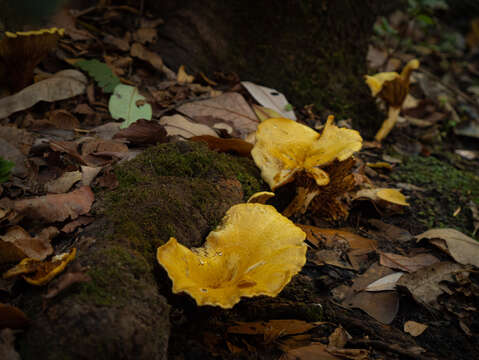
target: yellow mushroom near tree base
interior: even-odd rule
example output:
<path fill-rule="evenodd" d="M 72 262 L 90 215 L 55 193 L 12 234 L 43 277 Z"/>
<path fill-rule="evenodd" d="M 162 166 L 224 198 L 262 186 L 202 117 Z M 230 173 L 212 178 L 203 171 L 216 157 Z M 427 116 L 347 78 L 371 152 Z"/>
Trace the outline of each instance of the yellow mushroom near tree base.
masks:
<path fill-rule="evenodd" d="M 275 118 L 266 120 L 259 125 L 256 134 L 256 142 L 251 154 L 256 164 L 261 170 L 261 175 L 273 190 L 299 178 L 297 189 L 297 194 L 290 207 L 285 210 L 284 214 L 288 216 L 297 212 L 305 212 L 311 202 L 319 193 L 322 187 L 327 186 L 331 181 L 329 174 L 323 169 L 337 161 L 342 162 L 352 157 L 354 153 L 360 150 L 362 146 L 362 139 L 358 131 L 349 129 L 339 128 L 333 124 L 334 116 L 329 116 L 326 124 L 321 134 L 306 126 L 285 118 Z"/>
<path fill-rule="evenodd" d="M 288 219 L 277 212 L 273 206 L 258 204 L 238 204 L 229 209 L 220 226 L 209 234 L 203 247 L 190 249 L 178 243 L 176 239 L 172 238 L 157 250 L 157 260 L 164 267 L 173 283 L 173 293 L 185 292 L 193 297 L 198 305 L 210 305 L 231 308 L 243 297 L 251 297 L 259 295 L 276 296 L 302 268 L 306 261 L 305 233 Z"/>
<path fill-rule="evenodd" d="M 388 116 L 375 136 L 375 139 L 380 142 L 387 136 L 394 126 L 397 121 L 401 107 L 409 91 L 410 77 L 413 70 L 418 69 L 420 64 L 416 58 L 408 62 L 400 74 L 393 72 L 385 72 L 376 74 L 372 76 L 365 75 L 365 80 L 371 91 L 372 96 L 378 96 L 388 104 Z"/>

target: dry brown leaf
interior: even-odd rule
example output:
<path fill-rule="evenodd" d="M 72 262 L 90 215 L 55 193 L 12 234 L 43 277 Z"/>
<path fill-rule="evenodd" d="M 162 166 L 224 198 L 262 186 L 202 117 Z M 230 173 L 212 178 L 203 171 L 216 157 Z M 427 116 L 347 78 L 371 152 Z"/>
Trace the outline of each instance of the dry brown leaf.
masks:
<path fill-rule="evenodd" d="M 369 249 L 374 250 L 377 248 L 377 244 L 375 240 L 366 238 L 348 231 L 339 229 L 328 229 L 307 225 L 295 224 L 299 226 L 307 235 L 306 239 L 319 248 L 320 244 L 330 247 L 339 241 L 346 241 L 349 245 L 351 249 Z"/>
<path fill-rule="evenodd" d="M 358 308 L 364 311 L 369 315 L 378 321 L 385 324 L 389 324 L 394 320 L 399 308 L 399 297 L 397 293 L 392 291 L 390 292 L 368 292 L 363 291 L 353 296 L 354 297 L 349 301 L 342 303 L 350 307 Z"/>
<path fill-rule="evenodd" d="M 373 292 L 382 291 L 387 291 L 394 290 L 397 282 L 404 273 L 402 272 L 397 272 L 390 274 L 383 277 L 375 281 L 368 285 L 365 289 L 365 291 Z"/>
<path fill-rule="evenodd" d="M 165 116 L 161 117 L 160 122 L 164 127 L 167 132 L 168 136 L 180 136 L 186 139 L 196 136 L 206 135 L 218 137 L 217 133 L 209 126 L 199 123 L 193 122 L 178 114 L 171 116 Z"/>
<path fill-rule="evenodd" d="M 442 229 L 432 229 L 416 236 L 418 241 L 424 238 L 433 239 L 429 241 L 451 255 L 457 262 L 466 265 L 470 264 L 479 267 L 479 242 L 452 228 L 444 228 Z M 436 239 L 440 239 L 443 241 L 433 241 Z"/>
<path fill-rule="evenodd" d="M 163 126 L 156 122 L 140 119 L 125 129 L 123 129 L 116 133 L 113 137 L 113 139 L 121 138 L 129 141 L 129 143 L 136 145 L 146 145 L 151 144 L 164 143 L 168 141 L 167 132 Z"/>
<path fill-rule="evenodd" d="M 14 126 L 0 126 L 0 139 L 3 139 L 19 150 L 23 155 L 28 155 L 33 144 L 35 140 L 34 136 L 29 132 L 23 129 L 20 129 Z"/>
<path fill-rule="evenodd" d="M 130 52 L 131 56 L 136 57 L 149 63 L 157 70 L 164 73 L 169 80 L 176 79 L 176 74 L 166 67 L 163 62 L 161 56 L 156 53 L 149 50 L 139 43 L 135 42 L 131 47 Z"/>
<path fill-rule="evenodd" d="M 48 222 L 52 222 L 63 221 L 69 218 L 76 219 L 79 215 L 83 215 L 88 213 L 94 200 L 94 195 L 89 186 L 82 186 L 82 187 L 66 194 L 61 194 L 49 195 L 26 199 L 18 200 L 13 203 L 13 209 L 28 218 L 42 220 Z"/>
<path fill-rule="evenodd" d="M 420 335 L 427 329 L 428 325 L 427 325 L 413 321 L 406 321 L 404 325 L 404 332 L 408 333 L 413 336 L 416 337 Z"/>
<path fill-rule="evenodd" d="M 151 27 L 142 27 L 144 28 L 139 28 L 134 34 L 133 36 L 134 40 L 139 42 L 143 44 L 150 43 L 152 43 L 156 41 L 158 36 L 157 34 L 157 30 L 155 28 Z"/>
<path fill-rule="evenodd" d="M 103 41 L 107 44 L 113 45 L 115 47 L 120 50 L 125 52 L 130 50 L 130 45 L 128 41 L 122 38 L 115 37 L 109 34 L 104 37 Z"/>
<path fill-rule="evenodd" d="M 56 296 L 72 285 L 78 283 L 89 282 L 91 279 L 89 275 L 81 271 L 77 272 L 69 272 L 62 275 L 59 279 L 55 281 L 55 283 L 50 285 L 47 293 L 43 297 L 46 299 L 50 299 Z"/>
<path fill-rule="evenodd" d="M 256 116 L 241 94 L 229 92 L 210 99 L 187 103 L 180 106 L 177 111 L 193 119 L 198 116 L 212 116 L 221 119 L 226 123 L 233 127 L 234 131 L 233 136 L 244 138 L 249 134 L 255 131 L 259 122 Z"/>
<path fill-rule="evenodd" d="M 58 194 L 67 192 L 74 184 L 82 179 L 82 175 L 80 171 L 75 171 L 71 172 L 66 172 L 60 176 L 60 177 L 45 184 L 45 189 L 50 193 L 54 193 Z"/>
<path fill-rule="evenodd" d="M 91 131 L 95 133 L 96 137 L 106 140 L 111 140 L 116 133 L 120 131 L 120 123 L 116 122 L 110 122 L 92 129 Z"/>
<path fill-rule="evenodd" d="M 28 169 L 25 165 L 26 160 L 26 156 L 21 153 L 17 148 L 2 138 L 0 138 L 0 157 L 6 160 L 8 160 L 14 163 L 14 167 L 11 171 L 13 175 L 21 177 L 25 177 L 28 173 Z"/>
<path fill-rule="evenodd" d="M 56 128 L 61 129 L 68 130 L 72 130 L 76 129 L 80 127 L 80 123 L 78 119 L 68 111 L 64 109 L 57 109 L 52 111 L 48 112 L 48 122 Z"/>
<path fill-rule="evenodd" d="M 440 260 L 430 254 L 420 254 L 410 257 L 400 255 L 391 253 L 380 253 L 380 264 L 384 266 L 396 269 L 399 269 L 406 272 L 414 272 L 418 270 L 423 267 L 431 265 L 439 261 Z"/>
<path fill-rule="evenodd" d="M 29 321 L 26 315 L 18 308 L 14 306 L 0 303 L 0 329 L 8 328 L 13 329 L 19 329 L 24 328 L 28 325 Z"/>
<path fill-rule="evenodd" d="M 81 166 L 82 178 L 82 185 L 86 186 L 90 186 L 91 183 L 102 169 L 101 167 L 97 167 Z"/>
<path fill-rule="evenodd" d="M 266 342 L 270 342 L 280 337 L 289 335 L 302 334 L 318 326 L 321 323 L 310 323 L 299 320 L 290 319 L 286 320 L 270 320 L 266 322 L 262 321 L 254 322 L 236 322 L 237 325 L 231 326 L 227 329 L 227 332 L 233 334 L 256 335 L 263 335 Z"/>
<path fill-rule="evenodd" d="M 6 234 L 0 237 L 0 263 L 16 262 L 26 257 L 29 257 L 38 260 L 42 260 L 54 252 L 50 242 L 59 232 L 55 227 L 49 227 L 42 230 L 37 236 L 33 237 L 20 226 L 14 226 L 7 230 Z"/>
<path fill-rule="evenodd" d="M 280 360 L 341 360 L 342 358 L 333 355 L 327 351 L 327 346 L 319 342 L 315 342 L 310 345 L 294 349 L 288 351 L 280 357 Z"/>
<path fill-rule="evenodd" d="M 251 157 L 252 144 L 241 139 L 233 138 L 219 138 L 214 136 L 206 135 L 196 136 L 190 138 L 190 141 L 200 142 L 204 142 L 208 145 L 209 149 L 219 152 L 227 153 L 241 156 L 246 157 Z"/>
<path fill-rule="evenodd" d="M 437 302 L 437 297 L 445 291 L 439 284 L 444 281 L 454 282 L 454 275 L 465 271 L 465 268 L 459 264 L 451 262 L 439 262 L 419 270 L 414 273 L 404 274 L 398 282 L 396 286 L 401 286 L 407 288 L 414 298 L 418 302 L 435 307 L 437 309 L 441 309 Z"/>
<path fill-rule="evenodd" d="M 76 142 L 70 141 L 50 141 L 49 145 L 52 150 L 55 151 L 64 152 L 66 153 L 75 159 L 75 160 L 84 165 L 87 165 L 87 163 L 79 153 L 78 150 L 78 145 Z"/>
<path fill-rule="evenodd" d="M 85 76 L 79 70 L 64 70 L 59 72 L 47 79 L 40 81 L 25 88 L 16 94 L 0 99 L 0 119 L 7 117 L 15 112 L 27 109 L 31 107 L 40 101 L 52 102 L 70 98 L 81 94 L 86 91 L 86 85 L 88 82 Z"/>
<path fill-rule="evenodd" d="M 389 241 L 394 241 L 405 242 L 410 241 L 413 237 L 407 230 L 403 229 L 391 224 L 384 223 L 383 221 L 376 219 L 370 219 L 368 222 L 380 231 L 375 234 L 380 235 L 385 235 Z"/>
<path fill-rule="evenodd" d="M 345 329 L 340 326 L 335 329 L 333 333 L 328 337 L 329 343 L 328 347 L 343 348 L 351 337 L 347 332 Z"/>
<path fill-rule="evenodd" d="M 77 229 L 78 227 L 92 223 L 94 221 L 94 217 L 85 216 L 81 216 L 76 219 L 68 223 L 60 230 L 65 233 L 70 233 Z"/>
<path fill-rule="evenodd" d="M 329 348 L 328 346 L 327 351 L 332 354 L 338 356 L 342 359 L 359 360 L 366 360 L 370 358 L 369 355 L 369 351 L 365 349 L 343 349 Z"/>

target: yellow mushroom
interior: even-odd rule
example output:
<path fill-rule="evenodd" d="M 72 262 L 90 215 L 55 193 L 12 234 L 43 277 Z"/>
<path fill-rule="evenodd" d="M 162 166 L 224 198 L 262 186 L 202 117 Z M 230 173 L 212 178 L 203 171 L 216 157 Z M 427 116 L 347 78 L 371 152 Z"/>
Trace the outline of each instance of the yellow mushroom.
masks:
<path fill-rule="evenodd" d="M 40 286 L 46 284 L 57 275 L 63 271 L 66 267 L 76 256 L 76 248 L 74 248 L 68 253 L 63 253 L 55 256 L 51 259 L 47 261 L 40 261 L 29 258 L 24 258 L 20 263 L 3 274 L 3 278 L 8 279 L 19 275 L 23 275 L 23 277 L 29 284 Z M 24 274 L 32 274 L 28 276 Z"/>
<path fill-rule="evenodd" d="M 190 249 L 178 243 L 176 239 L 172 238 L 157 250 L 157 260 L 164 267 L 173 283 L 173 293 L 185 292 L 193 297 L 198 305 L 210 305 L 231 308 L 243 297 L 250 297 L 261 295 L 276 296 L 306 262 L 306 246 L 304 242 L 306 234 L 289 220 L 277 212 L 273 206 L 258 204 L 238 204 L 229 209 L 220 226 L 209 234 L 203 247 Z"/>
<path fill-rule="evenodd" d="M 375 139 L 380 142 L 387 136 L 394 126 L 397 121 L 401 107 L 409 91 L 410 77 L 413 70 L 418 69 L 420 64 L 416 58 L 408 62 L 400 74 L 393 72 L 385 72 L 376 74 L 372 76 L 365 75 L 365 80 L 371 91 L 372 96 L 376 97 L 377 96 L 386 102 L 388 106 L 388 116 L 375 136 Z"/>
<path fill-rule="evenodd" d="M 275 196 L 276 195 L 272 192 L 264 191 L 260 192 L 258 192 L 251 195 L 247 201 L 247 203 L 255 203 L 266 204 L 267 201 L 271 198 Z"/>
<path fill-rule="evenodd" d="M 313 199 L 331 183 L 330 174 L 324 169 L 329 166 L 335 167 L 346 160 L 351 158 L 354 153 L 360 150 L 363 140 L 357 131 L 338 127 L 333 124 L 334 116 L 329 116 L 326 124 L 321 134 L 306 126 L 285 118 L 275 118 L 266 120 L 259 125 L 256 134 L 256 142 L 251 153 L 256 164 L 261 170 L 261 175 L 273 190 L 297 179 L 296 196 L 283 214 L 288 216 L 298 212 L 304 213 Z"/>
<path fill-rule="evenodd" d="M 373 201 L 384 201 L 387 203 L 404 206 L 409 206 L 406 200 L 406 198 L 399 190 L 390 188 L 376 188 L 372 189 L 363 189 L 358 191 L 355 195 L 355 199 L 365 198 L 369 199 Z"/>

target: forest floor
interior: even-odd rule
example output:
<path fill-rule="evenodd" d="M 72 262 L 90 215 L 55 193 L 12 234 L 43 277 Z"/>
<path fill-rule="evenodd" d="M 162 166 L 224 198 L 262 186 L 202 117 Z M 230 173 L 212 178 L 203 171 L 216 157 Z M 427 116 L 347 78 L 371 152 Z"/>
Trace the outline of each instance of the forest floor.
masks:
<path fill-rule="evenodd" d="M 348 210 L 347 218 L 332 220 L 309 211 L 289 218 L 306 232 L 307 263 L 277 297 L 258 296 L 243 299 L 231 309 L 197 305 L 188 294 L 173 294 L 167 273 L 156 263 L 154 270 L 160 293 L 170 305 L 170 328 L 168 359 L 473 359 L 479 355 L 479 244 L 477 240 L 479 223 L 479 17 L 463 27 L 451 28 L 439 16 L 398 12 L 378 21 L 368 54 L 369 74 L 394 71 L 399 72 L 408 61 L 417 57 L 421 65 L 411 76 L 410 90 L 395 128 L 382 143 L 364 138 L 362 149 L 355 155 L 354 188 L 341 195 Z M 49 255 L 71 252 L 92 223 L 105 213 L 116 221 L 122 216 L 141 218 L 140 211 L 117 213 L 102 202 L 107 198 L 123 210 L 146 195 L 130 192 L 126 200 L 111 197 L 129 181 L 136 185 L 151 183 L 145 172 L 132 181 L 127 168 L 129 159 L 150 159 L 144 151 L 156 152 L 154 146 L 172 147 L 194 136 L 215 136 L 202 139 L 211 150 L 225 152 L 218 159 L 204 147 L 194 145 L 199 157 L 161 158 L 162 165 L 177 162 L 169 171 L 182 167 L 179 177 L 194 178 L 203 153 L 214 158 L 213 163 L 241 182 L 243 202 L 255 191 L 269 189 L 262 181 L 250 155 L 251 146 L 242 140 L 232 143 L 220 139 L 246 137 L 268 113 L 263 106 L 285 117 L 295 115 L 298 121 L 321 132 L 326 121 L 312 107 L 296 108 L 278 95 L 257 96 L 258 85 L 243 85 L 235 74 L 216 73 L 211 79 L 202 74 L 189 75 L 183 68 L 174 73 L 163 62 L 159 54 L 150 50 L 162 22 L 129 6 L 86 9 L 73 14 L 60 13 L 55 23 L 66 29 L 66 36 L 59 36 L 56 51 L 45 57 L 36 71 L 33 91 L 44 102 L 31 103 L 31 93 L 13 98 L 5 92 L 0 100 L 0 156 L 15 163 L 13 169 L 2 159 L 0 174 L 2 178 L 0 208 L 0 268 L 5 272 L 23 258 L 32 257 L 41 265 L 19 273 L 44 285 L 34 294 L 43 300 L 43 310 L 60 297 L 87 289 L 93 270 L 70 265 L 53 282 L 43 284 L 42 277 L 58 265 Z M 3 359 L 15 359 L 20 340 L 34 316 L 22 307 L 28 285 L 18 276 L 0 280 L 0 353 Z M 180 230 L 196 239 L 214 229 L 220 219 L 205 218 L 202 230 Z M 378 189 L 393 188 L 405 195 L 406 206 L 378 195 Z M 186 201 L 181 180 L 171 189 L 180 205 Z M 207 213 L 207 200 L 193 198 L 189 200 Z M 335 119 L 339 127 L 350 127 L 351 119 Z M 180 231 L 173 226 L 162 243 Z M 76 69 L 65 76 L 52 74 L 65 69 Z M 19 86 L 17 76 L 7 84 L 11 89 Z M 22 68 L 22 59 L 16 58 L 10 63 Z M 290 187 L 278 192 L 277 198 L 294 189 Z M 285 205 L 272 199 L 272 203 L 282 210 Z M 118 91 L 117 84 L 129 85 Z M 134 87 L 141 86 L 141 96 Z"/>

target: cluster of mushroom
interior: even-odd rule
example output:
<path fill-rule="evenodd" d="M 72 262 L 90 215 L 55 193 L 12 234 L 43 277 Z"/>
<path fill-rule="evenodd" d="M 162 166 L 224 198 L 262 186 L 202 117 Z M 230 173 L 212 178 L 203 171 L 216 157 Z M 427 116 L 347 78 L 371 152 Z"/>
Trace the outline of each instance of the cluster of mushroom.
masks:
<path fill-rule="evenodd" d="M 273 191 L 288 184 L 294 185 L 295 197 L 281 214 L 272 206 L 263 204 L 275 193 L 265 192 L 254 194 L 247 203 L 233 206 L 227 213 L 221 225 L 209 234 L 203 247 L 190 249 L 180 244 L 173 238 L 157 249 L 157 260 L 164 267 L 172 281 L 174 293 L 185 292 L 192 296 L 199 305 L 213 305 L 231 309 L 243 297 L 262 295 L 276 296 L 301 269 L 306 261 L 305 233 L 287 217 L 309 210 L 326 218 L 335 220 L 347 217 L 349 209 L 343 198 L 354 189 L 355 183 L 352 171 L 355 161 L 353 155 L 362 148 L 362 138 L 358 131 L 334 126 L 334 116 L 329 116 L 323 130 L 319 133 L 307 126 L 286 118 L 273 118 L 265 120 L 259 125 L 255 135 L 255 143 L 251 153 L 254 161 L 261 171 L 262 177 Z M 410 62 L 400 75 L 395 73 L 382 73 L 366 79 L 373 93 L 388 101 L 390 108 L 390 115 L 376 137 L 380 141 L 392 129 L 407 92 L 411 70 L 418 67 L 418 62 Z M 371 189 L 357 193 L 357 197 L 384 200 L 403 206 L 409 205 L 398 191 L 390 189 Z"/>

